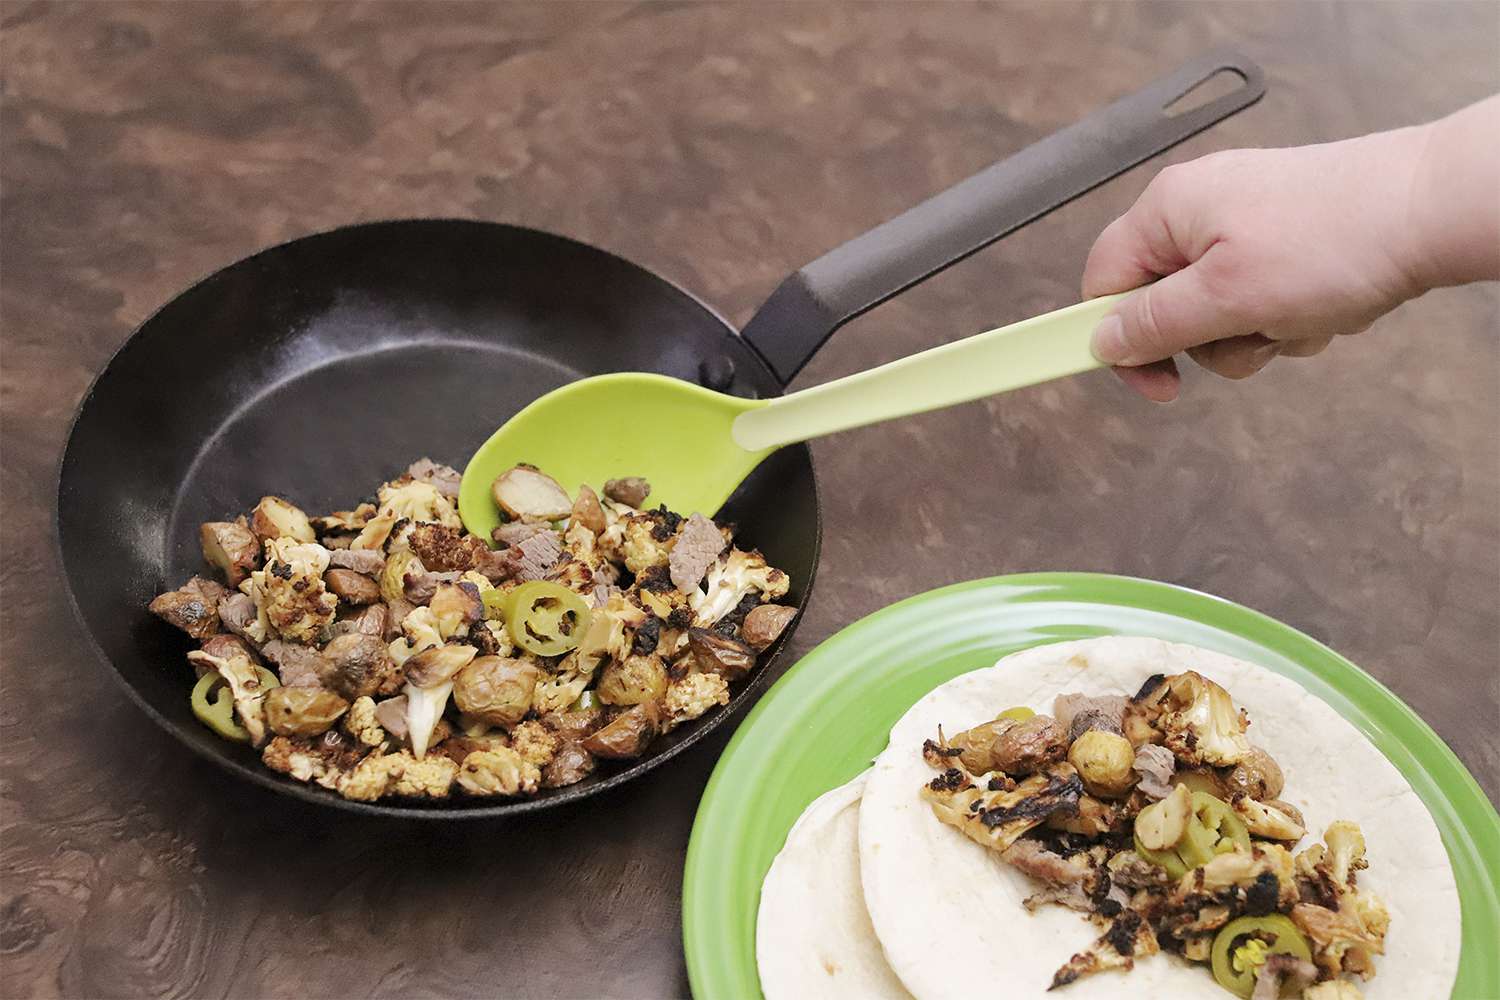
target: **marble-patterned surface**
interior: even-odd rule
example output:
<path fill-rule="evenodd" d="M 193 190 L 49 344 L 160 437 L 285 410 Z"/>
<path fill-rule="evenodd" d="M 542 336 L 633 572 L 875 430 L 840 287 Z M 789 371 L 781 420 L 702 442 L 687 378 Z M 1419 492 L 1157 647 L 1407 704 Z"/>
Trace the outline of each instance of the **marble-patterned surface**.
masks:
<path fill-rule="evenodd" d="M 798 381 L 806 385 L 1073 300 L 1087 246 L 1162 164 L 1228 146 L 1306 143 L 1423 120 L 1500 89 L 1494 46 L 1500 15 L 1492 4 L 857 4 L 9 3 L 0 8 L 0 398 L 3 402 L 0 759 L 0 991 L 9 996 L 660 996 L 686 993 L 679 938 L 680 866 L 698 796 L 727 733 L 611 798 L 510 826 L 443 831 L 371 824 L 273 799 L 186 755 L 120 695 L 74 633 L 50 540 L 55 467 L 79 395 L 135 324 L 192 280 L 265 244 L 353 221 L 398 216 L 461 216 L 522 222 L 595 242 L 660 270 L 742 322 L 784 273 L 838 242 L 1215 44 L 1234 44 L 1267 67 L 1270 90 L 1262 104 L 1051 216 L 839 332 Z M 916 591 L 975 576 L 1034 569 L 1106 570 L 1178 582 L 1249 604 L 1322 638 L 1379 677 L 1430 721 L 1494 798 L 1500 788 L 1500 300 L 1493 286 L 1433 293 L 1314 361 L 1279 361 L 1257 379 L 1234 385 L 1191 372 L 1182 402 L 1154 408 L 1100 373 L 815 444 L 828 513 L 820 581 L 788 662 L 845 623 Z"/>

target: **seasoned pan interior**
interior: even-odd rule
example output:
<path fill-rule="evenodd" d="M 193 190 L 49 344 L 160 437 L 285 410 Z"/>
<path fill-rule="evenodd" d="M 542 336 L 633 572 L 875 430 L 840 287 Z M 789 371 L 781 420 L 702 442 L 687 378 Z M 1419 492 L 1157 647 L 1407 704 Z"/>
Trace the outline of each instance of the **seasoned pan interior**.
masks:
<path fill-rule="evenodd" d="M 457 799 L 444 806 L 358 804 L 266 771 L 252 750 L 220 741 L 193 718 L 188 704 L 190 639 L 145 611 L 151 596 L 203 570 L 197 525 L 248 510 L 263 494 L 278 493 L 313 513 L 346 507 L 422 455 L 459 467 L 493 429 L 533 398 L 574 378 L 608 371 L 644 369 L 696 380 L 702 363 L 734 373 L 729 392 L 775 395 L 781 387 L 722 320 L 679 288 L 620 258 L 551 234 L 489 223 L 427 220 L 350 227 L 272 248 L 212 275 L 159 310 L 122 348 L 86 396 L 65 453 L 59 488 L 59 538 L 68 582 L 87 633 L 142 707 L 191 747 L 264 785 L 343 808 L 407 815 L 499 815 L 581 797 L 645 771 L 699 738 L 733 711 L 766 675 L 774 650 L 729 707 L 663 736 L 631 767 L 607 766 L 581 784 L 500 805 Z M 790 599 L 802 606 L 813 577 L 820 536 L 818 501 L 808 451 L 800 445 L 773 456 L 731 500 L 723 515 L 793 579 Z M 623 422 L 600 432 L 651 434 Z"/>

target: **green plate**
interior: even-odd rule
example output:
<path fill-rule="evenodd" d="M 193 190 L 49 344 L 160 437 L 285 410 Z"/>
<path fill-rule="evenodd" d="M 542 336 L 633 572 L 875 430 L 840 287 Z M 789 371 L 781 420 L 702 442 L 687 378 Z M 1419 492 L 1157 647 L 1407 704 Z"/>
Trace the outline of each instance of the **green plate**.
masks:
<path fill-rule="evenodd" d="M 1398 768 L 1430 809 L 1449 853 L 1462 901 L 1463 944 L 1454 998 L 1500 998 L 1500 819 L 1476 782 L 1430 727 L 1380 683 L 1328 648 L 1284 624 L 1222 599 L 1161 583 L 1097 574 L 1055 573 L 997 577 L 944 588 L 901 601 L 846 628 L 815 648 L 766 693 L 729 744 L 704 792 L 688 849 L 684 882 L 684 945 L 690 982 L 698 1000 L 760 997 L 754 942 L 760 885 L 794 820 L 816 796 L 856 776 L 885 745 L 890 727 L 923 693 L 959 674 L 993 664 L 1000 656 L 1045 643 L 1106 635 L 1140 635 L 1194 644 L 1248 660 L 1296 680 L 1358 727 Z"/>

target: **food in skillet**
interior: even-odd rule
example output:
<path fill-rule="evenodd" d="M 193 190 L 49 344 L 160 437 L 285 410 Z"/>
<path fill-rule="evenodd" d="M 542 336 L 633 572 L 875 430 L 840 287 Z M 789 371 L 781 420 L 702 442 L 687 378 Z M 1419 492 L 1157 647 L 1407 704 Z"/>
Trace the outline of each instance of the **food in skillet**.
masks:
<path fill-rule="evenodd" d="M 201 526 L 202 552 L 224 583 L 199 576 L 151 601 L 150 610 L 201 644 L 186 657 L 198 675 L 189 695 L 195 715 L 219 737 L 256 746 L 268 768 L 364 802 L 389 796 L 440 800 L 456 789 L 472 797 L 521 796 L 582 781 L 601 761 L 638 758 L 656 737 L 729 701 L 729 685 L 746 676 L 795 615 L 795 608 L 773 603 L 788 593 L 789 579 L 759 554 L 734 547 L 731 530 L 703 516 L 644 509 L 651 486 L 639 478 L 610 480 L 600 494 L 583 485 L 574 497 L 534 466 L 517 465 L 494 480 L 492 495 L 506 519 L 494 532 L 495 548 L 466 532 L 454 508 L 460 474 L 424 458 L 353 509 L 312 518 L 281 497 L 265 497 L 247 516 Z"/>
<path fill-rule="evenodd" d="M 1358 997 L 1358 990 L 1344 975 L 1372 979 L 1391 918 L 1381 898 L 1358 885 L 1358 873 L 1368 867 L 1363 836 L 1355 823 L 1335 820 L 1323 833 L 1323 841 L 1293 852 L 1306 833 L 1300 811 L 1283 800 L 1283 774 L 1275 759 L 1247 739 L 1248 718 L 1224 688 L 1192 670 L 1150 677 L 1134 696 L 1058 695 L 1051 716 L 1020 707 L 1003 710 L 991 721 L 923 743 L 923 758 L 940 773 L 919 790 L 935 815 L 1034 880 L 1037 891 L 1023 901 L 1028 912 L 1050 903 L 1079 911 L 1103 929 L 1097 940 L 1056 969 L 1051 990 L 1106 969 L 1132 969 L 1135 959 L 1164 950 L 1208 967 L 1217 983 L 1236 996 L 1266 1000 L 1281 996 Z"/>

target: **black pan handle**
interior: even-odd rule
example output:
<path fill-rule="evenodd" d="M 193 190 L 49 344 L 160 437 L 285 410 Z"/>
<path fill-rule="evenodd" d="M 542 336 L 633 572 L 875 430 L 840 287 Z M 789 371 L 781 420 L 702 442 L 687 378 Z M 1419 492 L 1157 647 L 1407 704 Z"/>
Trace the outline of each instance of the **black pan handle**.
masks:
<path fill-rule="evenodd" d="M 838 327 L 884 301 L 1154 155 L 1160 153 L 1260 99 L 1265 89 L 1263 71 L 1245 56 L 1221 50 L 1198 59 L 1079 122 L 1032 145 L 825 254 L 784 280 L 747 324 L 741 335 L 786 385 Z M 1240 77 L 1241 87 L 1181 114 L 1168 114 L 1168 108 L 1193 89 L 1224 70 Z"/>

